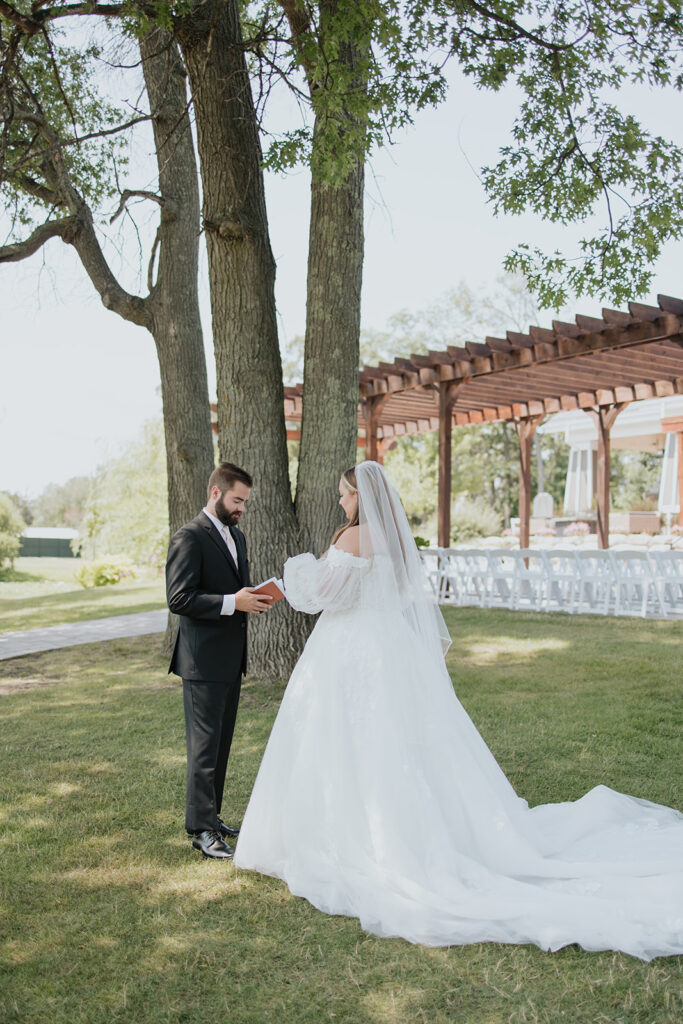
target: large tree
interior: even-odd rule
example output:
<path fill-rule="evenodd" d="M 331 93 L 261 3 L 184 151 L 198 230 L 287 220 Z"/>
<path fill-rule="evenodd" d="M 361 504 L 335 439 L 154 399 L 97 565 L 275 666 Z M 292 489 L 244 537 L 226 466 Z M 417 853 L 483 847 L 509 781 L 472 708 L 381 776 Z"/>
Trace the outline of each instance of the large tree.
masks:
<path fill-rule="evenodd" d="M 2 111 L 0 158 L 0 195 L 12 220 L 11 241 L 0 248 L 0 262 L 20 261 L 32 255 L 53 238 L 74 247 L 85 270 L 105 306 L 123 318 L 147 329 L 154 339 L 159 360 L 167 461 L 169 521 L 173 531 L 194 514 L 205 498 L 206 481 L 214 463 L 207 378 L 197 291 L 199 204 L 197 172 L 188 109 L 184 71 L 173 35 L 153 24 L 139 35 L 139 63 L 144 79 L 149 107 L 121 122 L 121 111 L 101 96 L 97 86 L 98 47 L 66 47 L 40 4 L 23 14 L 2 3 L 0 7 L 0 104 Z M 102 235 L 96 224 L 114 197 L 120 201 L 113 220 L 132 202 L 152 202 L 159 208 L 159 223 L 149 257 L 146 295 L 132 294 L 121 284 L 108 261 Z M 132 126 L 149 120 L 152 124 L 159 188 L 116 188 L 125 165 L 119 141 Z"/>
<path fill-rule="evenodd" d="M 255 575 L 266 576 L 278 570 L 286 556 L 307 547 L 323 550 L 338 519 L 335 492 L 339 473 L 356 458 L 357 365 L 363 237 L 363 162 L 384 115 L 380 97 L 387 88 L 371 44 L 386 21 L 383 4 L 331 0 L 315 4 L 290 3 L 253 5 L 255 13 L 243 22 L 237 0 L 211 0 L 183 5 L 173 22 L 190 78 L 201 167 L 218 387 L 218 427 L 221 456 L 242 462 L 257 477 L 247 526 Z M 275 267 L 268 235 L 259 116 L 249 75 L 265 63 L 273 74 L 282 74 L 294 88 L 299 74 L 311 109 L 311 125 L 268 154 L 268 165 L 282 167 L 303 156 L 312 171 L 312 210 L 310 231 L 303 431 L 295 505 L 289 487 L 280 354 L 278 346 L 274 289 Z M 286 672 L 298 654 L 307 624 L 281 605 L 252 629 L 255 661 L 265 675 Z M 284 40 L 283 56 L 268 49 Z M 288 26 L 284 38 L 278 26 Z"/>
<path fill-rule="evenodd" d="M 674 72 L 681 32 L 678 4 L 655 4 L 652 12 L 617 0 L 497 0 L 488 4 L 466 0 L 324 0 L 267 0 L 243 6 L 236 0 L 187 0 L 177 6 L 132 1 L 127 4 L 62 4 L 38 9 L 42 19 L 58 14 L 125 15 L 144 31 L 151 17 L 161 20 L 178 41 L 190 80 L 203 184 L 203 226 L 207 242 L 217 376 L 221 455 L 243 462 L 257 477 L 249 528 L 255 575 L 269 575 L 314 532 L 321 539 L 332 526 L 333 504 L 320 498 L 355 430 L 355 359 L 347 358 L 356 325 L 363 238 L 358 228 L 362 204 L 361 163 L 391 129 L 410 120 L 412 110 L 444 95 L 443 62 L 451 55 L 483 87 L 497 88 L 509 80 L 521 88 L 520 116 L 513 128 L 514 147 L 504 154 L 504 166 L 486 176 L 484 185 L 506 210 L 526 204 L 560 221 L 583 218 L 599 196 L 627 185 L 647 198 L 633 226 L 638 242 L 615 251 L 615 234 L 596 242 L 597 271 L 583 276 L 597 288 L 605 278 L 615 294 L 620 275 L 611 282 L 607 272 L 616 261 L 642 289 L 645 278 L 638 274 L 638 252 L 653 256 L 666 238 L 681 232 L 680 152 L 663 139 L 651 139 L 637 121 L 603 98 L 604 89 L 644 73 L 655 85 L 679 84 Z M 304 158 L 313 169 L 314 242 L 322 241 L 309 275 L 307 336 L 311 366 L 305 370 L 304 418 L 307 453 L 303 451 L 296 509 L 290 497 L 274 294 L 274 268 L 265 206 L 259 114 L 251 87 L 250 70 L 262 81 L 264 65 L 289 83 L 310 106 L 310 121 L 289 133 L 265 155 L 270 166 L 285 166 Z M 283 673 L 296 654 L 303 634 L 286 612 L 276 610 L 254 630 L 259 665 L 265 673 Z M 536 280 L 545 300 L 559 297 L 547 273 L 571 274 L 554 257 Z M 329 249 L 338 244 L 333 225 L 345 226 L 343 260 Z M 331 274 L 344 276 L 337 294 L 328 297 L 325 286 Z M 345 305 L 338 331 L 328 311 L 329 306 Z M 672 212 L 664 218 L 663 193 L 667 191 Z M 517 262 L 533 276 L 533 267 L 522 258 Z"/>

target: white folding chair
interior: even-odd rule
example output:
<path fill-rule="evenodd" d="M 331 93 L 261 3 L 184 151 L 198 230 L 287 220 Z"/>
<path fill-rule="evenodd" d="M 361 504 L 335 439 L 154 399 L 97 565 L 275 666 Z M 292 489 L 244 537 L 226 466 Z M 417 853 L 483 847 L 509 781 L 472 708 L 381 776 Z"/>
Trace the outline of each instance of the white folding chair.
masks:
<path fill-rule="evenodd" d="M 464 589 L 463 598 L 460 603 L 482 607 L 487 607 L 491 583 L 488 558 L 485 551 L 477 549 L 465 549 L 458 552 L 464 562 Z"/>
<path fill-rule="evenodd" d="M 651 562 L 647 552 L 628 550 L 617 551 L 611 550 L 609 554 L 613 570 L 615 599 L 614 615 L 638 615 L 642 617 L 665 614 Z"/>
<path fill-rule="evenodd" d="M 442 604 L 454 604 L 459 605 L 469 603 L 465 600 L 467 589 L 467 566 L 462 551 L 455 549 L 441 549 L 440 567 L 441 577 L 439 587 L 438 601 Z"/>
<path fill-rule="evenodd" d="M 543 606 L 546 583 L 546 569 L 541 551 L 532 549 L 519 549 L 514 551 L 514 565 L 515 569 L 512 607 L 517 610 L 523 608 L 531 610 L 541 610 Z"/>
<path fill-rule="evenodd" d="M 667 550 L 648 553 L 659 595 L 660 601 L 664 614 L 668 617 L 676 617 L 683 616 L 683 550 Z"/>
<path fill-rule="evenodd" d="M 575 608 L 576 612 L 582 614 L 608 614 L 613 599 L 614 581 L 612 566 L 607 552 L 599 550 L 577 550 L 575 554 L 579 576 Z"/>
<path fill-rule="evenodd" d="M 437 548 L 422 548 L 419 552 L 431 590 L 438 601 L 441 599 L 441 591 L 444 569 L 443 549 Z"/>
<path fill-rule="evenodd" d="M 488 562 L 489 585 L 487 589 L 486 603 L 487 607 L 497 607 L 512 608 L 515 594 L 516 566 L 515 552 L 507 549 L 490 549 L 485 552 Z"/>
<path fill-rule="evenodd" d="M 579 569 L 575 551 L 554 549 L 541 551 L 545 567 L 546 581 L 543 606 L 546 611 L 556 610 L 573 614 L 576 609 L 580 579 Z"/>

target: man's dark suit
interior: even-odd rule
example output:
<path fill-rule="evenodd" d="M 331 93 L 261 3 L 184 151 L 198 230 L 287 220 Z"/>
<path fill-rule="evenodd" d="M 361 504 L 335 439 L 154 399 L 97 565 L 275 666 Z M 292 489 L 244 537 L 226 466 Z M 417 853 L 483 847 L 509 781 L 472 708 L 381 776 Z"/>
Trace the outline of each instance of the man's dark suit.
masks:
<path fill-rule="evenodd" d="M 237 527 L 229 527 L 239 556 L 236 568 L 224 539 L 203 511 L 191 522 L 181 528 L 171 539 L 166 567 L 167 597 L 170 610 L 179 616 L 179 628 L 169 670 L 183 678 L 187 749 L 186 827 L 188 832 L 214 831 L 221 808 L 226 770 L 237 712 L 242 676 L 246 671 L 247 653 L 247 614 L 236 610 L 233 615 L 221 615 L 224 595 L 235 593 L 250 583 L 245 538 Z"/>

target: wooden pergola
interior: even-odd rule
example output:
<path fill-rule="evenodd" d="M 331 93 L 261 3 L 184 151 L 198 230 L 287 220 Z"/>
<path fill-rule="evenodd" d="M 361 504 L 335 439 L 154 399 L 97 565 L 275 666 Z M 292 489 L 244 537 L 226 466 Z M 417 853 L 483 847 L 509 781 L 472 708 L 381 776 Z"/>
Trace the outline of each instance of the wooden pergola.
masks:
<path fill-rule="evenodd" d="M 529 543 L 531 445 L 535 429 L 549 413 L 580 409 L 594 416 L 598 430 L 597 471 L 597 523 L 599 547 L 607 548 L 609 539 L 609 511 L 610 431 L 618 414 L 631 402 L 683 393 L 683 300 L 659 295 L 657 308 L 630 302 L 628 312 L 603 309 L 601 319 L 577 315 L 574 323 L 553 322 L 551 328 L 530 327 L 527 334 L 508 332 L 504 338 L 487 337 L 485 343 L 473 343 L 362 368 L 359 379 L 358 445 L 366 448 L 366 457 L 381 461 L 385 450 L 398 436 L 439 430 L 438 545 L 449 546 L 451 493 L 451 433 L 453 427 L 507 421 L 514 423 L 520 441 L 520 547 Z M 289 439 L 297 439 L 302 407 L 302 385 L 285 388 L 285 413 Z M 683 420 L 666 426 L 678 434 L 681 519 L 683 525 Z"/>
<path fill-rule="evenodd" d="M 507 421 L 514 423 L 519 439 L 520 547 L 528 547 L 531 500 L 531 444 L 536 428 L 547 415 L 566 410 L 583 410 L 594 417 L 597 427 L 597 522 L 599 547 L 607 548 L 609 539 L 610 431 L 619 413 L 631 402 L 683 393 L 683 299 L 659 295 L 658 308 L 629 302 L 629 312 L 602 309 L 602 319 L 577 315 L 574 323 L 552 322 L 552 328 L 530 327 L 528 334 L 508 331 L 505 338 L 486 337 L 485 343 L 467 343 L 463 346 L 364 367 L 359 373 L 358 446 L 365 448 L 366 458 L 382 461 L 385 450 L 400 436 L 439 430 L 438 543 L 447 548 L 450 537 L 451 473 L 451 436 L 453 427 Z M 284 388 L 288 440 L 299 440 L 302 411 L 303 385 Z M 679 522 L 683 527 L 683 418 L 663 422 L 663 430 L 676 432 L 678 441 Z M 216 407 L 212 405 L 215 432 Z"/>

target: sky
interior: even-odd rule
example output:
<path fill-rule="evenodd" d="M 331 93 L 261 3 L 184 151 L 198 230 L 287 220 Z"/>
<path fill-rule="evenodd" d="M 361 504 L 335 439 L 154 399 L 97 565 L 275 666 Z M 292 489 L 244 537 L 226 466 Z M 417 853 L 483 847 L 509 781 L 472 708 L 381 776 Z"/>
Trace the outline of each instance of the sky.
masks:
<path fill-rule="evenodd" d="M 29 260 L 0 267 L 0 488 L 30 497 L 72 476 L 90 473 L 137 435 L 143 422 L 160 414 L 159 373 L 152 336 L 103 308 L 71 248 L 55 239 Z M 514 90 L 492 95 L 476 91 L 470 83 L 453 73 L 448 98 L 440 107 L 422 112 L 393 145 L 373 155 L 366 173 L 366 247 L 362 301 L 362 327 L 382 329 L 393 312 L 423 308 L 460 282 L 492 295 L 505 255 L 521 240 L 573 254 L 581 231 L 555 227 L 530 216 L 496 218 L 486 202 L 475 169 L 496 159 L 497 147 L 505 143 L 516 105 Z M 309 193 L 309 177 L 304 170 L 281 176 L 266 175 L 266 190 L 272 245 L 277 264 L 276 297 L 281 337 L 284 341 L 304 332 Z M 657 264 L 652 294 L 641 300 L 654 303 L 657 293 L 683 296 L 681 273 L 683 242 L 669 244 Z M 679 98 L 653 97 L 640 93 L 633 103 L 648 125 L 666 135 L 679 121 Z M 149 187 L 150 153 L 139 141 L 133 149 L 126 187 Z M 206 266 L 202 259 L 201 299 L 211 396 L 215 390 Z M 109 249 L 114 269 L 123 273 L 128 287 L 136 287 L 136 254 L 131 247 L 120 255 Z M 602 302 L 582 299 L 560 314 L 565 320 L 577 312 L 598 316 Z M 541 325 L 549 322 L 555 314 L 541 315 Z"/>

